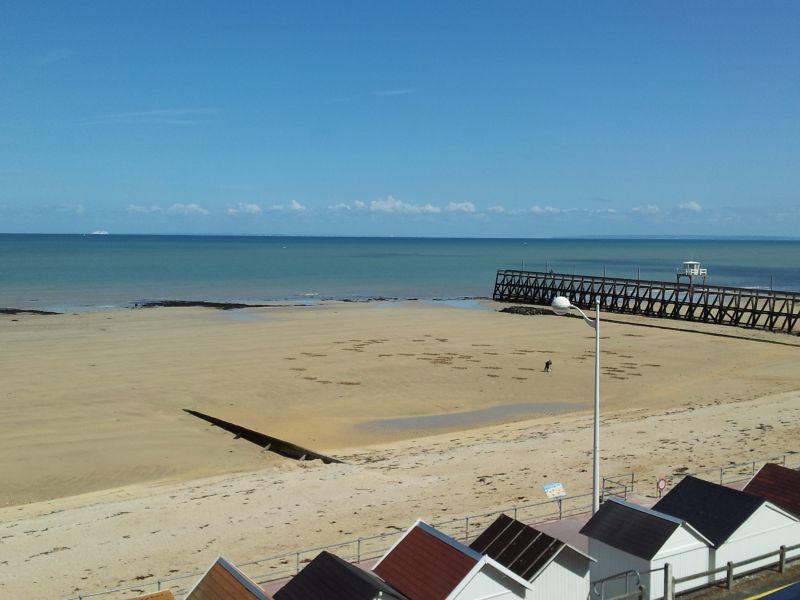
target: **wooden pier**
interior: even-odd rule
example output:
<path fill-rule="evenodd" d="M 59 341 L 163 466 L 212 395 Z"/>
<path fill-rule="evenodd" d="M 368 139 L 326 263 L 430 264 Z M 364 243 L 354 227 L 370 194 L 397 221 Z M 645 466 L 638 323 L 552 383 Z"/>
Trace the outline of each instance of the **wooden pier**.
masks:
<path fill-rule="evenodd" d="M 602 311 L 701 322 L 798 334 L 798 320 L 800 316 L 800 293 L 759 289 L 740 288 L 688 283 L 672 283 L 657 281 L 516 270 L 498 270 L 493 295 L 495 301 L 542 305 L 549 305 L 555 296 L 566 296 L 575 306 L 592 309 L 598 296 Z"/>

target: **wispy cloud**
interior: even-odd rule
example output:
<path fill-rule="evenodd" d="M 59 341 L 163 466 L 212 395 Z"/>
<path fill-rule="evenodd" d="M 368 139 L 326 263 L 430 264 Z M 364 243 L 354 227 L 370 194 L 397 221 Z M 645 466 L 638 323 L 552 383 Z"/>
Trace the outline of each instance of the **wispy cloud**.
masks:
<path fill-rule="evenodd" d="M 386 213 L 399 214 L 437 214 L 442 212 L 442 208 L 429 203 L 423 204 L 418 204 L 408 203 L 398 200 L 391 196 L 366 203 L 362 201 L 355 201 L 351 204 L 345 203 L 341 203 L 327 207 L 332 211 L 339 212 L 345 211 L 354 212 Z"/>
<path fill-rule="evenodd" d="M 438 205 L 429 203 L 421 204 L 410 203 L 399 200 L 391 196 L 366 203 L 361 201 L 355 201 L 351 203 L 340 203 L 327 206 L 328 210 L 332 212 L 359 214 L 376 213 L 420 215 L 453 214 L 469 215 L 479 218 L 485 218 L 489 215 L 502 216 L 532 215 L 543 217 L 565 215 L 593 215 L 610 217 L 618 214 L 618 209 L 609 207 L 591 208 L 561 207 L 549 205 L 537 205 L 522 207 L 508 207 L 501 205 L 493 205 L 485 209 L 481 209 L 472 202 L 450 202 L 444 205 Z"/>
<path fill-rule="evenodd" d="M 606 216 L 616 215 L 618 213 L 617 209 L 609 207 L 599 208 L 590 208 L 560 207 L 549 205 L 536 205 L 519 208 L 512 208 L 501 205 L 494 205 L 486 209 L 486 214 L 505 215 L 513 216 L 522 215 L 549 216 L 574 214 L 578 215 L 583 214 Z"/>
<path fill-rule="evenodd" d="M 190 203 L 186 204 L 182 203 L 175 203 L 166 210 L 167 214 L 178 215 L 185 215 L 189 216 L 194 215 L 205 215 L 209 214 L 209 211 L 196 203 Z"/>
<path fill-rule="evenodd" d="M 151 124 L 162 125 L 196 125 L 207 121 L 209 117 L 218 113 L 216 108 L 171 108 L 169 109 L 161 109 L 102 114 L 86 118 L 81 122 L 91 125 L 107 125 L 126 124 L 147 125 Z"/>
<path fill-rule="evenodd" d="M 644 205 L 636 206 L 631 209 L 632 212 L 640 214 L 654 215 L 660 212 L 659 206 L 652 204 L 646 204 Z"/>
<path fill-rule="evenodd" d="M 561 214 L 567 212 L 575 212 L 575 209 L 566 209 L 550 206 L 543 206 L 535 205 L 523 211 L 533 214 L 542 215 Z"/>
<path fill-rule="evenodd" d="M 465 213 L 476 213 L 476 208 L 474 204 L 470 202 L 464 202 L 458 203 L 450 202 L 445 208 L 446 212 Z"/>
<path fill-rule="evenodd" d="M 701 205 L 699 203 L 692 201 L 687 202 L 679 204 L 677 208 L 682 211 L 693 212 L 700 212 L 703 210 Z"/>
<path fill-rule="evenodd" d="M 77 52 L 65 49 L 60 49 L 47 52 L 34 57 L 30 60 L 30 64 L 39 67 L 47 66 L 49 65 L 67 60 L 77 55 Z"/>
<path fill-rule="evenodd" d="M 235 207 L 230 207 L 226 210 L 229 215 L 246 214 L 254 215 L 262 212 L 261 208 L 258 204 L 252 203 L 243 203 L 239 202 Z"/>
<path fill-rule="evenodd" d="M 280 204 L 272 205 L 269 209 L 270 211 L 279 212 L 293 212 L 295 213 L 304 212 L 308 209 L 296 200 L 292 200 L 290 204 L 286 205 Z"/>
<path fill-rule="evenodd" d="M 145 205 L 129 204 L 126 210 L 131 214 L 143 214 L 147 215 L 156 214 L 161 214 L 187 216 L 208 215 L 210 211 L 196 203 L 175 203 L 165 209 L 157 205 Z"/>
<path fill-rule="evenodd" d="M 127 208 L 127 212 L 133 214 L 147 214 L 160 213 L 164 211 L 161 207 L 154 205 L 147 206 L 131 204 Z"/>
<path fill-rule="evenodd" d="M 390 196 L 384 199 L 373 200 L 369 206 L 369 210 L 373 212 L 392 213 L 421 214 L 436 214 L 441 212 L 441 208 L 430 204 L 412 204 L 400 201 Z"/>

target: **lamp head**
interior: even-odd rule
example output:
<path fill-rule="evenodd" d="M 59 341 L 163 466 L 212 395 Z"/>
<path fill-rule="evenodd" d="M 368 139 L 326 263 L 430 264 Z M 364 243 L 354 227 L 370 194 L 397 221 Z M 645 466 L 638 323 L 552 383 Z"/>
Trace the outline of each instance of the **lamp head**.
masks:
<path fill-rule="evenodd" d="M 551 308 L 555 314 L 559 315 L 563 315 L 567 314 L 572 306 L 570 300 L 563 296 L 557 296 L 553 298 L 551 304 Z"/>

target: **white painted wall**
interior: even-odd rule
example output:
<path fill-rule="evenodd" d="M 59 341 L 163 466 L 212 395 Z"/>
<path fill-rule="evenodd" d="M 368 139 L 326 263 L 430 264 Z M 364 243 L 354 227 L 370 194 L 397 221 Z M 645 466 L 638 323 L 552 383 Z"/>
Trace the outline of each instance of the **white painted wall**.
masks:
<path fill-rule="evenodd" d="M 589 538 L 589 554 L 598 561 L 591 565 L 591 581 L 596 583 L 599 579 L 627 571 L 637 571 L 640 577 L 638 581 L 646 588 L 645 598 L 649 599 L 662 597 L 664 592 L 663 581 L 663 569 L 665 563 L 672 564 L 674 578 L 709 570 L 709 547 L 706 542 L 684 526 L 680 526 L 674 531 L 650 562 L 607 545 L 597 540 Z M 637 584 L 637 577 L 630 577 L 626 591 L 624 580 L 606 584 L 604 589 L 606 598 L 634 590 Z M 705 581 L 697 580 L 676 586 L 676 592 L 700 586 Z M 592 598 L 600 597 L 592 594 Z"/>
<path fill-rule="evenodd" d="M 595 582 L 606 577 L 627 571 L 646 571 L 650 568 L 649 562 L 626 552 L 622 551 L 590 537 L 589 541 L 588 554 L 597 560 L 590 565 L 590 581 Z M 624 580 L 620 580 L 606 584 L 603 591 L 606 598 L 621 594 L 626 591 Z M 634 589 L 637 582 L 635 577 L 629 580 L 628 592 Z M 591 588 L 592 593 L 591 598 L 599 598 L 600 596 L 594 594 L 594 584 Z M 644 586 L 649 584 L 643 581 Z"/>
<path fill-rule="evenodd" d="M 465 578 L 459 586 L 445 600 L 524 600 L 526 588 L 512 579 L 505 576 L 490 565 L 479 563 Z"/>
<path fill-rule="evenodd" d="M 673 577 L 678 578 L 705 571 L 709 569 L 709 545 L 684 526 L 680 526 L 675 530 L 652 560 L 650 569 L 662 569 L 667 562 L 671 565 Z M 649 593 L 649 598 L 657 598 L 663 596 L 663 570 L 651 574 L 650 578 Z M 708 582 L 708 578 L 698 579 L 676 585 L 675 592 L 679 592 L 697 587 Z"/>
<path fill-rule="evenodd" d="M 769 503 L 765 503 L 750 516 L 716 552 L 716 567 L 723 567 L 729 562 L 738 562 L 760 555 L 778 551 L 781 545 L 788 546 L 800 544 L 800 522 L 794 517 Z M 744 570 L 753 570 L 775 562 L 779 559 L 775 557 L 758 561 L 735 571 L 740 574 Z M 718 580 L 726 578 L 726 573 L 721 573 L 716 576 Z"/>
<path fill-rule="evenodd" d="M 531 583 L 533 589 L 529 590 L 525 600 L 545 600 L 558 598 L 560 600 L 586 600 L 589 594 L 590 560 L 566 546 L 547 567 Z"/>

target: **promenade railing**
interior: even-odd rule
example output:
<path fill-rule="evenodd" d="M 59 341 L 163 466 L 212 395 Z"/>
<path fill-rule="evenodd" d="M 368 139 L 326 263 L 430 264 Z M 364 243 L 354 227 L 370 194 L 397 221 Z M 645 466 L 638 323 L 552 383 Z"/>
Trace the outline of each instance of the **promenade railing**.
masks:
<path fill-rule="evenodd" d="M 292 577 L 323 550 L 332 552 L 344 559 L 358 564 L 377 559 L 392 545 L 402 530 L 388 532 L 284 553 L 235 564 L 252 579 L 261 585 Z M 481 532 L 497 515 L 506 514 L 526 523 L 535 524 L 562 519 L 589 512 L 592 505 L 591 492 L 558 499 L 515 505 L 493 511 L 430 523 L 436 528 L 457 540 L 467 543 Z M 178 597 L 188 592 L 205 570 L 161 578 L 150 582 L 139 581 L 128 586 L 72 596 L 64 600 L 78 600 L 101 597 L 105 600 L 114 600 L 169 589 Z M 743 480 L 754 475 L 763 464 L 770 462 L 789 467 L 800 467 L 800 452 L 786 452 L 781 455 L 740 463 L 733 463 L 695 473 L 676 472 L 667 477 L 674 484 L 687 474 L 722 484 Z M 628 499 L 638 481 L 632 473 L 603 477 L 602 500 L 610 496 Z"/>
<path fill-rule="evenodd" d="M 350 562 L 358 564 L 377 559 L 389 549 L 403 530 L 388 532 L 279 554 L 244 562 L 237 562 L 236 566 L 260 585 L 292 577 L 322 551 L 329 551 Z M 556 520 L 588 512 L 592 504 L 592 494 L 592 492 L 550 500 L 509 506 L 498 510 L 430 523 L 438 530 L 466 544 L 479 534 L 495 518 L 501 514 L 506 514 L 526 523 L 534 524 Z M 205 571 L 175 575 L 147 582 L 142 581 L 126 586 L 73 596 L 66 600 L 79 600 L 102 597 L 106 600 L 115 600 L 168 589 L 177 597 L 187 593 Z M 602 489 L 604 499 L 611 496 L 627 499 L 633 491 L 636 481 L 633 473 L 604 477 Z"/>

